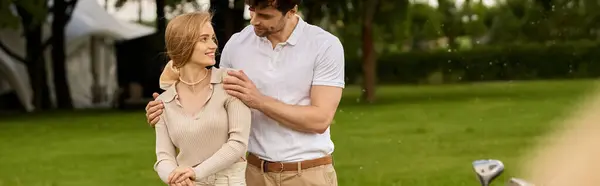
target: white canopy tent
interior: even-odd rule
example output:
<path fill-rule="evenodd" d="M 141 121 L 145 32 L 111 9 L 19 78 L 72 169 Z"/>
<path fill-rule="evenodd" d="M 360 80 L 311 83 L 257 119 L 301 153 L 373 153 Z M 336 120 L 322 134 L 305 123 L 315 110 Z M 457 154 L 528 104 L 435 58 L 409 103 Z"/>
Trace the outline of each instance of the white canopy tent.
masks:
<path fill-rule="evenodd" d="M 65 36 L 67 77 L 73 102 L 74 108 L 89 108 L 109 105 L 114 101 L 118 88 L 117 79 L 115 41 L 133 39 L 153 34 L 156 29 L 145 26 L 116 19 L 102 8 L 95 0 L 79 0 L 74 10 L 70 21 L 66 28 Z M 0 50 L 0 95 L 14 90 L 22 103 L 28 111 L 33 110 L 33 94 L 25 65 L 9 56 L 4 51 Z M 0 31 L 0 41 L 11 48 L 13 52 L 21 56 L 25 56 L 25 41 L 20 30 L 5 29 Z M 54 99 L 51 64 L 50 47 L 45 50 L 48 73 L 48 81 L 51 91 L 51 98 Z M 49 21 L 44 29 L 45 39 L 49 38 L 50 32 Z"/>

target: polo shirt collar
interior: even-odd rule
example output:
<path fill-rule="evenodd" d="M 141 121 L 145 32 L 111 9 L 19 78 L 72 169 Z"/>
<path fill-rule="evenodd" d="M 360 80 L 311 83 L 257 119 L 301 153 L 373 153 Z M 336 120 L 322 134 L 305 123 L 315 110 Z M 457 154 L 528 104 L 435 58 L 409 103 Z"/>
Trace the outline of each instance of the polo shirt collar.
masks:
<path fill-rule="evenodd" d="M 297 19 L 298 17 L 298 22 L 292 33 L 286 42 L 291 45 L 296 45 L 296 44 L 298 41 L 304 30 L 304 28 L 306 25 L 307 24 L 300 16 L 296 15 Z"/>

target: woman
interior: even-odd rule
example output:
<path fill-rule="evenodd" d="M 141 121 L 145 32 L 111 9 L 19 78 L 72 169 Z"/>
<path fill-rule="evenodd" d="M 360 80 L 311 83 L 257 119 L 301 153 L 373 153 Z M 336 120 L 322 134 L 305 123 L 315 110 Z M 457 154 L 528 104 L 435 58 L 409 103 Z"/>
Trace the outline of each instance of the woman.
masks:
<path fill-rule="evenodd" d="M 167 53 L 171 59 L 160 78 L 161 88 L 166 90 L 157 98 L 164 103 L 164 111 L 155 127 L 156 135 L 156 149 L 157 161 L 153 167 L 162 181 L 170 185 L 178 186 L 183 185 L 245 185 L 245 155 L 250 128 L 251 110 L 239 100 L 225 92 L 222 86 L 222 79 L 226 74 L 224 69 L 206 68 L 215 64 L 215 54 L 217 50 L 217 46 L 211 20 L 211 14 L 207 12 L 195 12 L 177 16 L 167 24 L 165 37 Z"/>

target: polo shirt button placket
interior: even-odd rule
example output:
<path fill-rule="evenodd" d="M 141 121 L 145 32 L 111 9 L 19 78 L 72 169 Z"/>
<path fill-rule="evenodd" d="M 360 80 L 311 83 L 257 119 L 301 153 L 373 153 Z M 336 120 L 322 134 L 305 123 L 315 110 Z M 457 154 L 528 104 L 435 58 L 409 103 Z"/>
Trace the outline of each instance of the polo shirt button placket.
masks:
<path fill-rule="evenodd" d="M 276 59 L 275 56 L 272 56 L 268 66 L 269 66 L 269 70 L 272 71 L 276 70 L 275 69 L 275 63 Z"/>
<path fill-rule="evenodd" d="M 270 70 L 273 71 L 275 71 L 278 64 L 281 48 L 281 45 L 279 44 L 275 47 L 273 55 L 271 59 L 271 66 Z"/>

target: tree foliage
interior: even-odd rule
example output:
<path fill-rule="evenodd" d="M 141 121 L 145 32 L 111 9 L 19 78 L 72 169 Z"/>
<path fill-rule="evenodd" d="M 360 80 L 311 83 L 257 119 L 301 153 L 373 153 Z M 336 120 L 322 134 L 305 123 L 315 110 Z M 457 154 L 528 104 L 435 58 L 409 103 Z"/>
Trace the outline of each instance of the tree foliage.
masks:
<path fill-rule="evenodd" d="M 184 4 L 187 5 L 191 6 L 193 9 L 197 10 L 201 9 L 206 8 L 210 5 L 208 4 L 202 4 L 195 0 L 164 0 L 166 13 L 173 14 L 180 14 L 184 12 Z M 118 0 L 111 6 L 113 6 L 117 9 L 119 9 L 123 7 L 127 2 L 135 2 L 140 0 Z"/>
<path fill-rule="evenodd" d="M 32 24 L 41 24 L 46 18 L 48 14 L 48 8 L 46 0 L 0 0 L 0 28 L 11 28 L 15 29 L 19 27 L 19 23 L 20 19 L 17 10 L 17 6 L 29 14 L 32 18 Z"/>

